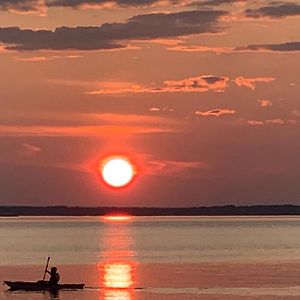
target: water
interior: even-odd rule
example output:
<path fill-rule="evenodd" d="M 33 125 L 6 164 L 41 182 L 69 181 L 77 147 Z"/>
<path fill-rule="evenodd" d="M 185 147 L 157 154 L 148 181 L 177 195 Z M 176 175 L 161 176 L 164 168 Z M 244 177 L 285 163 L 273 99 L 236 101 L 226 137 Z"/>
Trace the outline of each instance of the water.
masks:
<path fill-rule="evenodd" d="M 83 218 L 0 218 L 0 265 L 27 265 L 42 264 L 47 256 L 51 256 L 59 264 L 91 264 L 96 263 L 104 257 L 108 251 L 118 251 L 121 257 L 134 256 L 139 262 L 203 262 L 214 261 L 283 260 L 291 260 L 300 259 L 300 218 L 294 217 L 200 217 L 136 217 L 129 221 L 106 221 L 99 217 Z"/>
<path fill-rule="evenodd" d="M 52 218 L 0 218 L 0 279 L 25 280 L 39 280 L 47 256 L 51 256 L 51 262 L 59 267 L 65 281 L 76 282 L 84 281 L 92 289 L 81 292 L 62 292 L 59 299 L 135 300 L 140 299 L 219 299 L 239 299 L 244 296 L 250 299 L 292 299 L 300 297 L 300 218 L 296 217 L 138 217 L 122 220 L 108 220 L 100 217 Z M 0 299 L 43 299 L 40 294 L 8 293 L 0 291 Z M 142 286 L 144 290 L 134 290 Z"/>

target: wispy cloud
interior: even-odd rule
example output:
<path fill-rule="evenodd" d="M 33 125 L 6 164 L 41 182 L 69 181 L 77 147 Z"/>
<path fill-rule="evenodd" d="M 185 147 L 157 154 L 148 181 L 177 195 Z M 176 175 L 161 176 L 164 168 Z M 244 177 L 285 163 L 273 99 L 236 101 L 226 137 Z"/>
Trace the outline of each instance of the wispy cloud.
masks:
<path fill-rule="evenodd" d="M 285 124 L 292 125 L 297 125 L 299 121 L 292 119 L 285 120 L 281 118 L 275 118 L 275 119 L 257 120 L 246 120 L 247 124 L 255 126 L 272 125 L 287 125 Z"/>
<path fill-rule="evenodd" d="M 211 52 L 219 54 L 220 53 L 230 53 L 234 51 L 234 49 L 229 47 L 217 47 L 197 45 L 189 45 L 180 44 L 169 47 L 168 46 L 167 50 L 185 52 Z"/>
<path fill-rule="evenodd" d="M 270 100 L 266 99 L 259 99 L 258 102 L 259 103 L 261 107 L 269 107 L 273 105 L 273 104 Z"/>
<path fill-rule="evenodd" d="M 130 93 L 173 93 L 206 92 L 210 90 L 219 92 L 220 91 L 224 91 L 228 86 L 229 79 L 228 77 L 209 75 L 201 75 L 196 77 L 192 77 L 180 80 L 170 80 L 164 81 L 164 86 L 159 87 L 155 87 L 143 86 L 136 83 L 121 82 L 99 82 L 98 84 L 104 87 L 93 91 L 87 93 L 93 95 L 119 94 Z"/>
<path fill-rule="evenodd" d="M 235 78 L 235 82 L 237 86 L 241 87 L 243 86 L 248 88 L 252 90 L 255 90 L 257 83 L 269 83 L 275 80 L 275 78 L 271 77 L 265 77 L 247 78 L 242 76 Z"/>
<path fill-rule="evenodd" d="M 145 8 L 162 6 L 175 5 L 184 6 L 193 1 L 189 0 L 132 0 L 46 0 L 49 7 L 62 7 L 81 8 L 83 9 L 88 8 L 101 9 L 124 8 Z"/>
<path fill-rule="evenodd" d="M 165 106 L 161 107 L 153 107 L 149 108 L 149 111 L 152 112 L 173 112 L 175 111 L 174 108 L 168 107 L 169 106 Z"/>
<path fill-rule="evenodd" d="M 281 125 L 285 124 L 285 121 L 283 119 L 279 118 L 275 119 L 271 119 L 265 120 L 265 123 L 268 124 L 276 124 Z"/>
<path fill-rule="evenodd" d="M 152 160 L 148 162 L 146 174 L 150 175 L 169 176 L 177 176 L 184 175 L 186 171 L 194 169 L 196 170 L 199 169 L 205 169 L 208 167 L 204 162 L 198 161 L 181 161 L 161 160 Z"/>
<path fill-rule="evenodd" d="M 27 115 L 27 120 L 19 119 L 10 125 L 0 125 L 0 136 L 72 136 L 85 137 L 115 135 L 121 135 L 119 134 L 129 135 L 159 132 L 175 132 L 181 130 L 182 122 L 179 120 L 158 116 L 136 115 L 128 115 L 107 113 L 101 114 L 69 113 L 66 121 L 66 114 L 52 113 L 53 114 Z M 48 125 L 42 125 L 46 123 Z"/>
<path fill-rule="evenodd" d="M 219 6 L 225 4 L 241 4 L 247 2 L 247 0 L 198 0 L 194 2 L 193 1 L 193 5 L 195 5 L 199 7 L 208 6 Z"/>
<path fill-rule="evenodd" d="M 261 126 L 265 124 L 264 121 L 258 120 L 247 120 L 247 123 L 250 125 L 257 126 Z"/>
<path fill-rule="evenodd" d="M 90 137 L 105 136 L 124 135 L 145 134 L 149 133 L 170 132 L 176 132 L 176 129 L 166 128 L 155 126 L 151 127 L 133 126 L 108 126 L 110 125 L 102 126 L 66 126 L 62 127 L 54 126 L 12 126 L 0 125 L 0 136 L 31 136 L 54 137 L 61 137 L 65 136 L 78 137 Z"/>
<path fill-rule="evenodd" d="M 300 51 L 300 42 L 285 42 L 287 43 L 273 44 L 255 44 L 242 47 L 238 47 L 237 46 L 236 51 L 250 51 L 269 52 L 295 52 Z"/>
<path fill-rule="evenodd" d="M 14 61 L 23 62 L 38 62 L 51 61 L 61 59 L 71 59 L 82 58 L 82 56 L 80 55 L 66 55 L 60 56 L 57 55 L 53 56 L 38 56 L 22 57 L 18 56 L 14 57 Z"/>
<path fill-rule="evenodd" d="M 28 143 L 24 143 L 21 145 L 22 147 L 21 155 L 24 156 L 33 157 L 37 155 L 38 153 L 42 151 L 42 148 Z"/>
<path fill-rule="evenodd" d="M 212 109 L 214 110 L 204 111 L 195 111 L 195 115 L 197 116 L 208 117 L 218 117 L 226 115 L 233 115 L 237 113 L 237 111 L 232 109 Z"/>

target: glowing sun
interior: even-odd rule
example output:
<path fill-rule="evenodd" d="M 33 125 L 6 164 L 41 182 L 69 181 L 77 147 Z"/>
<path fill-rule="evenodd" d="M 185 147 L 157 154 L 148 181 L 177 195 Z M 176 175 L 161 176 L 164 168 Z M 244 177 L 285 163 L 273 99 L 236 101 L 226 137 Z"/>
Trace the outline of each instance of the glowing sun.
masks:
<path fill-rule="evenodd" d="M 112 158 L 104 163 L 102 170 L 102 176 L 104 181 L 109 185 L 116 188 L 125 186 L 131 182 L 133 178 L 134 174 L 133 166 L 131 165 L 129 161 L 123 158 Z"/>

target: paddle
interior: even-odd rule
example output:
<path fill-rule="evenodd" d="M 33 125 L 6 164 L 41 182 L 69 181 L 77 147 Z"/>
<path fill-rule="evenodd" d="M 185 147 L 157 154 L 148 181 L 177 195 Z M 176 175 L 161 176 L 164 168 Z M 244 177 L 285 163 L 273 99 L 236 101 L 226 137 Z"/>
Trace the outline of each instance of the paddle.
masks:
<path fill-rule="evenodd" d="M 47 262 L 44 273 L 43 278 L 43 282 L 45 280 L 46 272 L 47 272 L 50 259 L 50 257 L 48 257 Z"/>

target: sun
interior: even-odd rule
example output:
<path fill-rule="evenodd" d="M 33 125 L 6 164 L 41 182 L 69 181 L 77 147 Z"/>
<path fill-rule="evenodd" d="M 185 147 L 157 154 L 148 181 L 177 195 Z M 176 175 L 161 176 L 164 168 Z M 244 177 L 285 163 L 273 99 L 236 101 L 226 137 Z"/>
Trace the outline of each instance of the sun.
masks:
<path fill-rule="evenodd" d="M 134 174 L 134 170 L 132 165 L 127 159 L 119 157 L 115 158 L 112 158 L 108 160 L 103 164 L 102 171 L 102 175 L 103 179 L 109 186 L 117 188 L 123 187 L 127 185 L 132 181 Z"/>

